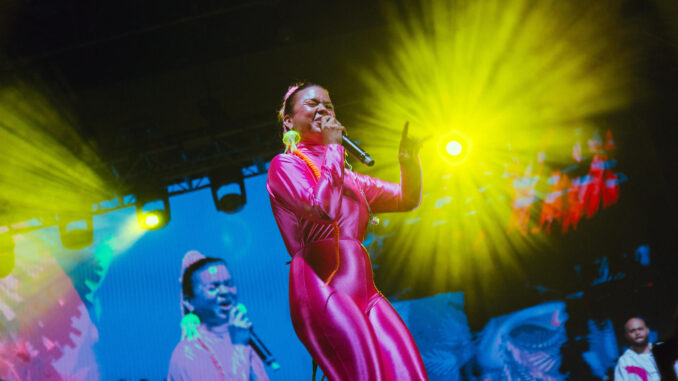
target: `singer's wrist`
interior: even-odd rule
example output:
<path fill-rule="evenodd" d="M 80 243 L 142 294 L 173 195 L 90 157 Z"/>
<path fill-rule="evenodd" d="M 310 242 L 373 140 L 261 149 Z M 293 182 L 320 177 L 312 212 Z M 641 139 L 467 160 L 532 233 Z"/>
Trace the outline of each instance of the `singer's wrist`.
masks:
<path fill-rule="evenodd" d="M 338 139 L 335 138 L 331 139 L 326 139 L 324 142 L 325 145 L 337 144 L 340 145 L 342 144 L 342 139 L 340 138 Z"/>
<path fill-rule="evenodd" d="M 243 328 L 239 327 L 229 326 L 229 331 L 232 343 L 235 345 L 239 344 L 242 345 L 249 345 L 250 339 L 250 328 Z"/>
<path fill-rule="evenodd" d="M 250 342 L 250 339 L 249 335 L 246 337 L 232 338 L 232 343 L 233 345 L 237 345 L 248 346 Z"/>

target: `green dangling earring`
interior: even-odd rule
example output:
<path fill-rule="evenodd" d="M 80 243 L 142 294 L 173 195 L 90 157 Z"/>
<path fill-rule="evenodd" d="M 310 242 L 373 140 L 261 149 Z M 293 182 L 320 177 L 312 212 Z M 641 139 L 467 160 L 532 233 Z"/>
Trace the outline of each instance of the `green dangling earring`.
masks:
<path fill-rule="evenodd" d="M 299 144 L 301 138 L 298 132 L 290 129 L 290 130 L 286 132 L 283 136 L 283 142 L 285 146 L 285 153 L 293 153 L 297 149 L 296 144 Z"/>
<path fill-rule="evenodd" d="M 182 340 L 186 339 L 187 341 L 191 341 L 197 339 L 199 335 L 197 328 L 200 323 L 199 317 L 195 313 L 190 312 L 190 313 L 185 314 L 182 318 L 180 325 L 182 330 Z"/>

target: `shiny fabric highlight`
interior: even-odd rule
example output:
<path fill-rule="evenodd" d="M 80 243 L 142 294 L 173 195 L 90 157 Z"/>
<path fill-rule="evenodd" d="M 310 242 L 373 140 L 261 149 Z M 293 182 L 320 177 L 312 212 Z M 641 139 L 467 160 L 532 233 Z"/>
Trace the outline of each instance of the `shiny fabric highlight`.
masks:
<path fill-rule="evenodd" d="M 368 204 L 374 213 L 406 210 L 399 185 L 344 170 L 344 148 L 339 145 L 311 145 L 300 142 L 298 149 L 320 169 L 320 177 L 316 178 L 309 167 L 301 158 L 288 154 L 279 154 L 270 164 L 267 186 L 273 211 L 287 249 L 293 259 L 290 268 L 290 302 L 292 322 L 299 337 L 328 378 L 333 381 L 427 380 L 423 362 L 409 331 L 388 301 L 380 294 L 374 285 L 369 255 L 361 243 L 365 235 L 369 219 Z M 339 227 L 339 258 L 336 257 L 333 222 Z M 420 195 L 406 195 L 410 198 L 419 199 Z"/>

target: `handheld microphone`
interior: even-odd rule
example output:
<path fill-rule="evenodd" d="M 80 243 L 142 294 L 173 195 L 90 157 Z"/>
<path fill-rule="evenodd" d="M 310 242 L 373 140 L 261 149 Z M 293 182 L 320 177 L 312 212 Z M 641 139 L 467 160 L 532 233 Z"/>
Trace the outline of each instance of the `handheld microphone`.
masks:
<path fill-rule="evenodd" d="M 350 153 L 364 164 L 368 166 L 373 166 L 375 162 L 373 158 L 369 157 L 371 156 L 361 148 L 354 142 L 344 135 L 342 137 L 342 144 L 348 151 Z"/>
<path fill-rule="evenodd" d="M 250 327 L 250 345 L 258 355 L 265 364 L 271 367 L 274 371 L 278 371 L 280 368 L 280 364 L 277 362 L 272 354 L 264 344 L 262 340 L 256 335 L 252 327 Z M 241 303 L 236 304 L 236 308 L 241 310 L 243 314 L 247 314 L 247 308 Z"/>
<path fill-rule="evenodd" d="M 279 371 L 280 367 L 279 363 L 275 359 L 272 354 L 257 335 L 255 334 L 253 329 L 250 329 L 250 344 L 254 350 L 259 356 L 265 364 L 271 367 L 275 371 Z"/>

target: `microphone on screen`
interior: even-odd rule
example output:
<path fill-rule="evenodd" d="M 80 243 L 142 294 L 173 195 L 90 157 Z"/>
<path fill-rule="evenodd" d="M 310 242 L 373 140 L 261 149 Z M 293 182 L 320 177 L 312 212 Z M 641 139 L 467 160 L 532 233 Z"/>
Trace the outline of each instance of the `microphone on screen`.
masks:
<path fill-rule="evenodd" d="M 348 151 L 350 153 L 364 164 L 368 166 L 373 166 L 375 162 L 372 157 L 344 134 L 342 137 L 342 144 Z"/>
<path fill-rule="evenodd" d="M 280 368 L 280 364 L 276 360 L 268 348 L 264 344 L 262 340 L 256 335 L 252 327 L 250 327 L 250 345 L 265 364 L 271 367 L 274 371 L 278 371 Z M 245 306 L 241 302 L 236 305 L 237 309 L 241 310 L 243 314 L 246 314 L 247 310 Z"/>

